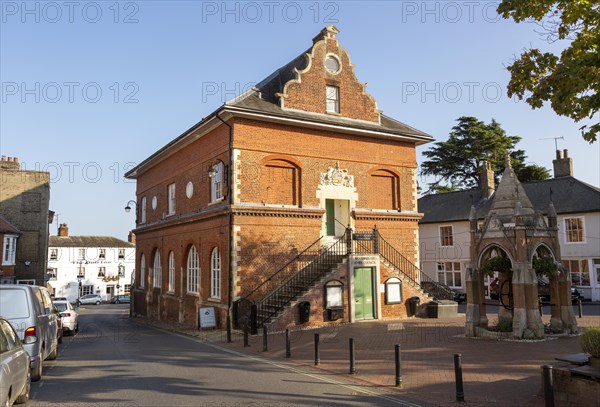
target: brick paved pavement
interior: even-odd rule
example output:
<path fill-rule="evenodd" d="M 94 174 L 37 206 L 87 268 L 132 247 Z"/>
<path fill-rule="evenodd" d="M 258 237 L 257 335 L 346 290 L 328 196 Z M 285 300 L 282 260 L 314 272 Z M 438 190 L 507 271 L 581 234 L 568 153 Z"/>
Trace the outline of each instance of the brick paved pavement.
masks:
<path fill-rule="evenodd" d="M 197 336 L 231 349 L 295 365 L 324 374 L 338 375 L 384 392 L 396 392 L 412 399 L 438 406 L 462 405 L 455 401 L 455 384 L 453 355 L 459 352 L 462 356 L 465 400 L 468 406 L 544 406 L 541 390 L 541 365 L 555 363 L 554 357 L 580 352 L 577 337 L 561 337 L 538 341 L 499 341 L 465 338 L 464 333 L 464 315 L 457 318 L 437 319 L 411 319 L 387 321 L 373 321 L 304 330 L 291 331 L 291 358 L 285 358 L 285 335 L 282 331 L 269 333 L 269 351 L 263 352 L 263 336 L 250 337 L 250 347 L 244 347 L 242 333 L 234 332 L 232 344 L 227 344 L 225 332 L 189 330 L 185 333 Z M 401 343 L 402 372 L 403 388 L 395 388 L 394 359 L 394 346 Z M 349 337 L 355 340 L 356 365 L 357 375 L 349 375 Z M 314 333 L 320 333 L 320 366 L 314 367 Z M 585 317 L 578 320 L 579 326 L 600 326 L 600 317 Z M 544 322 L 548 322 L 549 316 L 544 316 Z"/>

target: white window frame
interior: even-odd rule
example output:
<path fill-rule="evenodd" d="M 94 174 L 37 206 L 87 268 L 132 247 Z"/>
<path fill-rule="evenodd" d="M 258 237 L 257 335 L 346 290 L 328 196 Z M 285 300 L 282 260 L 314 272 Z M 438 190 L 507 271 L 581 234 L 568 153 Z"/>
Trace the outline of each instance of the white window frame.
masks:
<path fill-rule="evenodd" d="M 125 266 L 121 264 L 119 264 L 118 267 L 118 276 L 121 277 L 125 277 Z"/>
<path fill-rule="evenodd" d="M 104 277 L 106 277 L 106 267 L 104 266 L 100 266 L 98 269 L 98 276 L 99 278 Z"/>
<path fill-rule="evenodd" d="M 453 226 L 451 225 L 441 225 L 440 224 L 439 229 L 440 247 L 453 247 L 454 245 L 454 239 Z M 450 228 L 450 233 L 449 237 L 451 241 L 450 245 L 445 244 L 445 240 L 444 238 L 445 236 L 442 230 L 445 228 Z"/>
<path fill-rule="evenodd" d="M 49 259 L 53 261 L 59 260 L 58 259 L 58 249 L 56 248 L 51 248 L 50 250 L 50 254 Z"/>
<path fill-rule="evenodd" d="M 211 203 L 221 202 L 224 198 L 222 191 L 223 187 L 223 169 L 224 167 L 222 162 L 219 162 L 212 167 L 214 171 L 214 176 L 211 177 Z"/>
<path fill-rule="evenodd" d="M 86 256 L 86 249 L 84 248 L 79 248 L 78 251 L 78 260 L 85 260 Z"/>
<path fill-rule="evenodd" d="M 155 253 L 153 265 L 153 287 L 156 288 L 161 288 L 162 286 L 162 272 L 161 257 L 160 252 L 158 249 Z"/>
<path fill-rule="evenodd" d="M 131 292 L 131 284 L 124 284 L 124 293 L 127 294 Z"/>
<path fill-rule="evenodd" d="M 175 280 L 175 263 L 174 254 L 172 251 L 169 253 L 168 262 L 168 268 L 169 272 L 168 277 L 168 290 L 169 294 L 174 292 Z"/>
<path fill-rule="evenodd" d="M 177 184 L 173 183 L 168 185 L 168 209 L 167 216 L 174 215 L 176 211 L 176 185 Z"/>
<path fill-rule="evenodd" d="M 118 251 L 118 259 L 121 260 L 125 259 L 125 249 L 123 248 L 119 248 Z"/>
<path fill-rule="evenodd" d="M 448 261 L 446 262 L 437 262 L 437 276 L 438 282 L 446 285 L 452 288 L 462 288 L 463 286 L 462 264 L 460 262 L 452 261 Z M 460 279 L 460 284 L 456 284 L 457 278 L 457 274 Z M 440 278 L 440 274 L 444 275 L 443 282 Z M 448 280 L 450 276 L 451 281 Z M 448 266 L 448 265 L 450 265 L 450 270 Z"/>
<path fill-rule="evenodd" d="M 586 244 L 585 227 L 585 217 L 581 216 L 577 216 L 573 217 L 564 217 L 564 238 L 566 244 Z M 581 221 L 581 229 L 580 231 L 581 235 L 581 240 L 571 240 L 571 234 L 568 225 L 569 222 L 575 220 Z M 579 230 L 575 231 L 579 233 Z"/>
<path fill-rule="evenodd" d="M 215 246 L 211 253 L 211 298 L 216 299 L 221 299 L 221 256 L 219 248 Z"/>
<path fill-rule="evenodd" d="M 3 248 L 2 265 L 8 266 L 12 266 L 16 265 L 16 258 L 17 236 L 13 235 L 5 234 L 3 241 Z"/>
<path fill-rule="evenodd" d="M 140 207 L 140 222 L 141 224 L 145 224 L 147 219 L 147 198 L 148 197 L 144 196 L 141 198 Z"/>
<path fill-rule="evenodd" d="M 142 252 L 140 259 L 140 279 L 139 286 L 140 288 L 144 288 L 145 286 L 145 256 Z"/>
<path fill-rule="evenodd" d="M 326 85 L 326 111 L 329 113 L 335 113 L 339 114 L 340 110 L 339 87 L 330 85 Z"/>
<path fill-rule="evenodd" d="M 99 249 L 99 257 L 98 255 L 99 260 L 105 260 L 106 258 L 106 249 L 101 249 L 103 248 Z"/>
<path fill-rule="evenodd" d="M 186 271 L 187 279 L 187 283 L 186 292 L 192 294 L 198 295 L 200 291 L 199 282 L 200 270 L 199 257 L 198 252 L 194 246 L 192 246 L 188 254 Z"/>
<path fill-rule="evenodd" d="M 79 264 L 77 268 L 77 277 L 80 278 L 85 278 L 85 267 L 83 265 Z"/>
<path fill-rule="evenodd" d="M 564 266 L 567 266 L 568 270 L 569 270 L 572 286 L 579 287 L 588 287 L 592 286 L 592 274 L 591 270 L 589 266 L 589 260 L 586 258 L 580 258 L 576 259 L 563 259 L 562 261 Z M 572 262 L 578 262 L 578 270 L 574 272 L 571 268 Z M 581 282 L 584 280 L 584 274 L 587 274 L 587 285 L 577 284 L 577 282 Z M 580 277 L 576 283 L 573 279 L 573 274 L 576 274 Z"/>

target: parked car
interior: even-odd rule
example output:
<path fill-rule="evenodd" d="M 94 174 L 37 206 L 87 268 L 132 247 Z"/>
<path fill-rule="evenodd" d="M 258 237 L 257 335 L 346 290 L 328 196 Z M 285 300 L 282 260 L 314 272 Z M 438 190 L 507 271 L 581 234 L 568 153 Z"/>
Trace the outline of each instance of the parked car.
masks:
<path fill-rule="evenodd" d="M 113 296 L 110 301 L 112 303 L 120 304 L 121 303 L 130 303 L 130 296 L 124 295 L 115 295 L 117 296 Z"/>
<path fill-rule="evenodd" d="M 460 304 L 466 301 L 467 296 L 466 293 L 463 292 L 453 291 L 453 300 L 459 304 Z"/>
<path fill-rule="evenodd" d="M 98 305 L 102 303 L 102 299 L 100 295 L 96 294 L 89 294 L 82 296 L 78 299 L 79 304 L 94 304 Z"/>
<path fill-rule="evenodd" d="M 42 375 L 44 360 L 53 360 L 57 358 L 58 335 L 58 313 L 51 300 L 48 290 L 44 287 L 29 285 L 20 285 L 2 284 L 0 288 L 0 311 L 5 319 L 9 321 L 18 334 L 21 341 L 30 358 L 31 380 L 36 381 L 40 379 Z M 28 337 L 36 337 L 35 342 Z"/>
<path fill-rule="evenodd" d="M 551 297 L 550 290 L 550 286 L 549 282 L 544 280 L 540 278 L 538 281 L 538 297 L 543 301 L 550 301 Z M 498 279 L 496 279 L 489 285 L 490 294 L 490 298 L 494 300 L 499 300 L 499 292 Z M 572 304 L 576 304 L 579 300 L 579 299 L 583 300 L 584 298 L 582 294 L 575 288 L 571 288 L 571 298 Z"/>
<path fill-rule="evenodd" d="M 7 406 L 24 403 L 28 401 L 29 397 L 31 376 L 30 371 L 30 359 L 28 354 L 14 329 L 6 319 L 0 317 L 0 406 Z M 38 339 L 33 336 L 30 336 L 25 339 L 30 345 Z"/>
<path fill-rule="evenodd" d="M 56 301 L 55 299 L 54 304 L 55 306 L 60 313 L 62 322 L 62 328 L 64 333 L 73 334 L 78 331 L 78 313 L 68 301 L 64 300 Z"/>

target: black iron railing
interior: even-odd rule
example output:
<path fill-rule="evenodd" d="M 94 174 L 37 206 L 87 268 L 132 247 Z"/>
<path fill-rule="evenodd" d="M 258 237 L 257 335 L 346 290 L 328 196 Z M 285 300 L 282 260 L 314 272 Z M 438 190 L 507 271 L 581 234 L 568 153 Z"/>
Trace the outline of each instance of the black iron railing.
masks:
<path fill-rule="evenodd" d="M 416 287 L 420 287 L 425 292 L 436 299 L 440 300 L 445 299 L 453 299 L 453 292 L 449 287 L 434 280 L 422 271 L 391 244 L 382 237 L 377 229 L 367 231 L 357 231 L 353 234 L 359 239 L 354 239 L 355 253 L 374 253 L 379 254 L 381 258 L 393 267 L 392 271 L 397 273 L 403 280 Z"/>
<path fill-rule="evenodd" d="M 272 317 L 277 314 L 302 294 L 309 290 L 312 286 L 340 264 L 352 249 L 351 238 L 351 233 L 347 231 L 342 237 L 336 238 L 335 242 L 326 248 L 321 246 L 323 238 L 319 238 L 280 269 L 269 277 L 239 301 L 236 310 L 236 322 L 238 326 L 247 322 L 251 325 L 251 329 L 253 333 Z"/>

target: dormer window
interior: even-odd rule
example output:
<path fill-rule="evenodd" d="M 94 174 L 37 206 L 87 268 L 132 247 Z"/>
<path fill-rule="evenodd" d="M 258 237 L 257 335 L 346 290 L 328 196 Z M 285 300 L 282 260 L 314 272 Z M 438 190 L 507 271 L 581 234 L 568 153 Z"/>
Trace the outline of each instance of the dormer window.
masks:
<path fill-rule="evenodd" d="M 327 85 L 326 88 L 326 111 L 329 113 L 340 113 L 339 106 L 339 88 L 335 86 L 331 86 Z"/>

